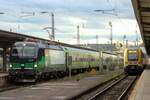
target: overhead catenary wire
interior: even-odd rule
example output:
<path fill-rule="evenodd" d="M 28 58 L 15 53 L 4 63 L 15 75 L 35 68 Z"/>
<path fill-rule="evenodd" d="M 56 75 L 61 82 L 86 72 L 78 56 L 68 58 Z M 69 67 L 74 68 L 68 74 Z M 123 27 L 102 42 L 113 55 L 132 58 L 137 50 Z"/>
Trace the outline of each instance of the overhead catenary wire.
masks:
<path fill-rule="evenodd" d="M 118 0 L 115 0 L 114 2 L 115 2 L 117 3 L 113 3 L 113 6 L 112 3 L 113 1 L 111 0 L 107 0 L 108 4 L 110 5 L 111 9 L 116 9 L 114 11 L 116 14 L 116 18 L 118 18 L 118 20 L 122 26 L 126 28 L 125 34 L 126 32 L 127 34 L 128 30 L 132 30 L 128 27 L 128 24 L 123 21 L 119 14 L 118 9 Z M 124 37 L 124 34 L 123 35 Z"/>

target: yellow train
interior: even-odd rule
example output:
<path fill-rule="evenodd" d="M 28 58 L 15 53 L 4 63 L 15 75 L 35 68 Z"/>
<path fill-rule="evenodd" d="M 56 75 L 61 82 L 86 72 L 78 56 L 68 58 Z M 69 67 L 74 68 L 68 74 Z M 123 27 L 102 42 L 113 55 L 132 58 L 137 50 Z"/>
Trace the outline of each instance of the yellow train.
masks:
<path fill-rule="evenodd" d="M 126 48 L 124 52 L 124 69 L 125 73 L 129 73 L 127 74 L 134 73 L 141 73 L 143 71 L 145 63 L 145 56 L 143 52 L 140 48 L 131 48 L 133 49 Z"/>

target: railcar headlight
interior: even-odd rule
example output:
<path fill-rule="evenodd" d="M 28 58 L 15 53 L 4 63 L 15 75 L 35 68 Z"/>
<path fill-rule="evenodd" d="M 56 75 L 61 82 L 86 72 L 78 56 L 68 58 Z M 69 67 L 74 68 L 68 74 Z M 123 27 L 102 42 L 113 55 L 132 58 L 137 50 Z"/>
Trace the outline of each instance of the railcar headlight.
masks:
<path fill-rule="evenodd" d="M 12 66 L 10 63 L 9 67 L 11 68 Z"/>
<path fill-rule="evenodd" d="M 35 64 L 34 67 L 37 67 L 37 64 Z"/>

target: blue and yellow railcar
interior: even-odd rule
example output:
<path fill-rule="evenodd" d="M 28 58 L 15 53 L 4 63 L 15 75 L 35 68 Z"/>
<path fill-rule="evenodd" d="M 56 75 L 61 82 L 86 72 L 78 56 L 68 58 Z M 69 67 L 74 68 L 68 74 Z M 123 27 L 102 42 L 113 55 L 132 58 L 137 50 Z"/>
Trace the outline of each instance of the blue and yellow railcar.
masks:
<path fill-rule="evenodd" d="M 143 71 L 144 67 L 144 63 L 145 59 L 143 51 L 139 48 L 130 48 L 132 49 L 126 48 L 124 52 L 124 69 L 125 73 L 141 73 Z"/>

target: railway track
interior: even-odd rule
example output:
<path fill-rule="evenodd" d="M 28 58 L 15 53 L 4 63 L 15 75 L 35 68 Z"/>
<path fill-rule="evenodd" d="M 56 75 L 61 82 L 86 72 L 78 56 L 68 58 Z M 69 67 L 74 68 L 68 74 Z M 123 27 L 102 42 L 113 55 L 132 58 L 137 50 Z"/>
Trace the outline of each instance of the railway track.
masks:
<path fill-rule="evenodd" d="M 108 86 L 100 91 L 99 91 L 95 94 L 88 98 L 88 100 L 123 100 L 130 89 L 136 80 L 137 78 L 137 76 L 125 76 L 120 79 L 114 82 L 113 82 Z"/>

